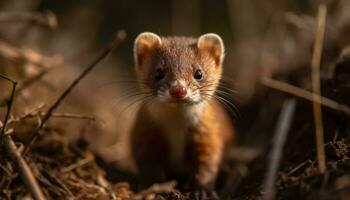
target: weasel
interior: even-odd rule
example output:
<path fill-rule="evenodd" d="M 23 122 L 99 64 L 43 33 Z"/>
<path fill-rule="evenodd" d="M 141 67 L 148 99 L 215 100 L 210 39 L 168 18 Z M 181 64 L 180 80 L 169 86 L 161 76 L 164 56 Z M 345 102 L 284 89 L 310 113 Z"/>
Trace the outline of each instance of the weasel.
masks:
<path fill-rule="evenodd" d="M 142 92 L 145 97 L 136 117 L 131 136 L 132 150 L 142 181 L 150 183 L 171 178 L 189 178 L 194 185 L 209 189 L 213 188 L 225 150 L 232 140 L 234 133 L 234 128 L 231 120 L 225 110 L 216 100 L 215 96 L 223 71 L 224 45 L 220 36 L 212 33 L 204 34 L 198 38 L 182 37 L 161 37 L 151 32 L 144 32 L 137 36 L 134 43 L 135 72 Z"/>

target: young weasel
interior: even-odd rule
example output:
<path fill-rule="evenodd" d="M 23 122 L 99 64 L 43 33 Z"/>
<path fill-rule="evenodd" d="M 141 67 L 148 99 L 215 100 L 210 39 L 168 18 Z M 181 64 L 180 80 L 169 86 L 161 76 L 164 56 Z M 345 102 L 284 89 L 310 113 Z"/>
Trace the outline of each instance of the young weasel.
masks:
<path fill-rule="evenodd" d="M 222 39 L 216 34 L 211 33 L 202 35 L 198 39 L 185 37 L 161 37 L 153 33 L 147 32 L 141 34 L 135 39 L 134 48 L 135 70 L 142 92 L 145 96 L 145 100 L 138 112 L 131 136 L 132 150 L 140 175 L 149 184 L 155 181 L 165 180 L 171 178 L 190 178 L 196 186 L 213 189 L 214 184 L 225 149 L 232 138 L 234 131 L 232 122 L 225 110 L 216 100 L 215 93 L 223 73 L 224 45 Z"/>

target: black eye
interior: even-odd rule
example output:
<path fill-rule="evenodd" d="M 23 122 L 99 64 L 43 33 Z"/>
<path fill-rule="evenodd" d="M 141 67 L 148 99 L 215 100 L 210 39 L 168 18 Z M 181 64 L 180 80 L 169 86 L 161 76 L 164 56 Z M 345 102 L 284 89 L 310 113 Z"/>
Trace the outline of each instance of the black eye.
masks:
<path fill-rule="evenodd" d="M 194 74 L 194 78 L 198 80 L 202 80 L 203 76 L 203 74 L 202 70 L 198 69 L 197 69 Z"/>
<path fill-rule="evenodd" d="M 155 72 L 154 76 L 155 80 L 157 80 L 158 81 L 163 79 L 165 75 L 164 71 L 162 69 L 158 68 Z"/>

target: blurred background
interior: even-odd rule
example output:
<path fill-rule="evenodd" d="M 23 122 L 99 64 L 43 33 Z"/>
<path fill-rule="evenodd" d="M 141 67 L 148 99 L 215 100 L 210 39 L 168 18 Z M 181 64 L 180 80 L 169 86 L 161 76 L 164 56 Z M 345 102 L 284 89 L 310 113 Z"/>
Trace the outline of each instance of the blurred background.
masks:
<path fill-rule="evenodd" d="M 262 189 L 269 162 L 268 158 L 273 142 L 273 135 L 277 124 L 277 120 L 284 102 L 293 97 L 271 89 L 261 84 L 262 77 L 277 79 L 307 90 L 311 88 L 310 64 L 315 30 L 315 19 L 320 2 L 327 6 L 327 22 L 321 66 L 322 94 L 344 104 L 348 104 L 347 95 L 348 74 L 347 65 L 340 70 L 341 78 L 335 76 L 337 67 L 349 43 L 350 25 L 350 2 L 345 0 L 271 0 L 267 1 L 241 0 L 173 0 L 169 1 L 157 0 L 148 1 L 124 0 L 86 0 L 82 1 L 54 0 L 0 0 L 0 73 L 11 77 L 19 81 L 21 90 L 15 100 L 12 116 L 19 116 L 34 110 L 45 110 L 71 82 L 84 67 L 88 65 L 103 47 L 110 41 L 117 30 L 124 30 L 128 38 L 85 79 L 79 85 L 60 108 L 60 112 L 78 113 L 82 115 L 93 116 L 97 119 L 97 123 L 81 120 L 54 119 L 50 121 L 51 131 L 64 135 L 62 141 L 70 143 L 83 142 L 100 163 L 107 178 L 112 183 L 131 180 L 126 172 L 131 168 L 127 133 L 137 108 L 129 94 L 137 89 L 133 72 L 133 40 L 140 32 L 149 31 L 162 36 L 180 35 L 197 37 L 205 33 L 211 32 L 219 34 L 224 40 L 226 51 L 224 81 L 225 86 L 238 92 L 227 98 L 238 107 L 241 117 L 233 116 L 237 129 L 236 147 L 232 147 L 230 162 L 225 165 L 217 187 L 221 194 L 241 199 L 260 197 L 263 193 Z M 311 102 L 298 99 L 289 135 L 285 145 L 280 169 L 276 183 L 279 197 L 284 199 L 321 197 L 325 199 L 336 196 L 345 199 L 349 196 L 350 178 L 349 155 L 350 157 L 348 118 L 343 114 L 325 109 L 325 130 L 327 146 L 327 154 L 332 156 L 328 164 L 333 166 L 327 180 L 316 172 L 314 129 Z M 28 127 L 34 127 L 32 119 L 29 124 L 13 125 L 17 141 L 25 141 Z M 9 96 L 11 86 L 1 80 L 0 85 L 0 100 Z M 2 104 L 0 108 L 1 116 L 5 113 L 6 107 Z M 336 131 L 338 138 L 333 138 Z"/>

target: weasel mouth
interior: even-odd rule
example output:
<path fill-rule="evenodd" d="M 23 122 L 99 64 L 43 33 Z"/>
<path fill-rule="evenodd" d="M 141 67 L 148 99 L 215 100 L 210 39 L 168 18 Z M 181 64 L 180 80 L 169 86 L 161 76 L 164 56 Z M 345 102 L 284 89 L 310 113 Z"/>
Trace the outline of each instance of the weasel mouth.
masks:
<path fill-rule="evenodd" d="M 181 90 L 179 93 L 179 94 L 175 92 L 179 92 L 175 89 L 175 91 L 171 92 L 173 93 L 172 95 L 170 91 L 158 91 L 158 96 L 157 94 L 159 101 L 160 101 L 166 104 L 167 103 L 174 105 L 192 105 L 201 102 L 201 97 L 200 99 L 198 95 L 192 95 L 192 94 L 191 90 L 187 91 L 183 94 Z"/>
<path fill-rule="evenodd" d="M 173 104 L 186 105 L 191 105 L 199 103 L 199 100 L 198 102 L 188 98 L 179 99 L 171 98 L 170 100 L 169 98 L 169 103 Z"/>
<path fill-rule="evenodd" d="M 183 103 L 187 103 L 192 102 L 190 100 L 186 98 L 180 99 L 174 98 L 172 98 L 168 100 L 172 103 L 177 103 L 182 104 Z"/>

